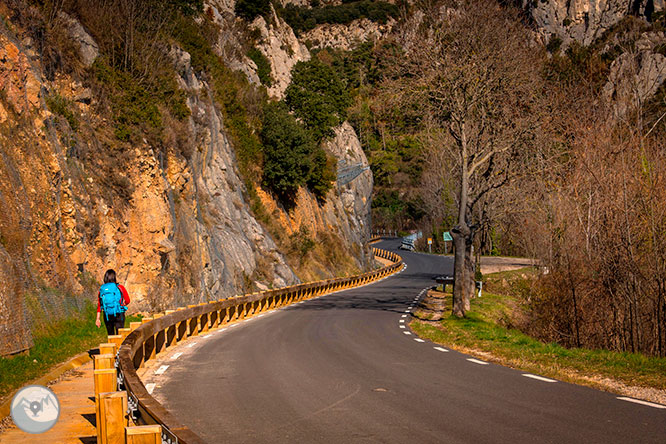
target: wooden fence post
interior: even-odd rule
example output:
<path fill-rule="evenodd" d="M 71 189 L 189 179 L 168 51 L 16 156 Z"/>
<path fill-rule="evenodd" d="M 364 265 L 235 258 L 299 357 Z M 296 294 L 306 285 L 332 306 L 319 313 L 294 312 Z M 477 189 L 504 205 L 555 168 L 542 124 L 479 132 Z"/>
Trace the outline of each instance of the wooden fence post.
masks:
<path fill-rule="evenodd" d="M 126 415 L 128 404 L 127 392 L 124 391 L 120 392 L 108 392 L 97 395 L 99 410 L 97 416 L 97 428 L 98 444 L 124 444 L 124 431 L 128 424 L 128 419 Z"/>
<path fill-rule="evenodd" d="M 94 355 L 94 360 L 93 362 L 95 370 L 102 369 L 114 369 L 115 365 L 115 355 L 111 354 L 101 354 L 97 355 Z"/>
<path fill-rule="evenodd" d="M 161 444 L 161 425 L 148 425 L 146 426 L 142 426 L 126 427 L 125 430 L 126 444 Z"/>

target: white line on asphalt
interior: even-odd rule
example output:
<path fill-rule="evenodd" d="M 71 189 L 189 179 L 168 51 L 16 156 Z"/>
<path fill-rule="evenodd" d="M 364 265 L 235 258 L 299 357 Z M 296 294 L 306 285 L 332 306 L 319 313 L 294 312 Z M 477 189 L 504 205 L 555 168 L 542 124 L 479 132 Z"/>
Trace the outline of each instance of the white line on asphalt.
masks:
<path fill-rule="evenodd" d="M 162 365 L 155 371 L 155 375 L 160 375 L 164 373 L 169 367 L 169 365 Z"/>
<path fill-rule="evenodd" d="M 171 360 L 175 360 L 179 358 L 183 353 L 181 352 L 177 352 L 179 353 L 175 353 L 171 358 Z"/>
<path fill-rule="evenodd" d="M 187 345 L 188 348 L 190 348 L 197 344 L 198 343 L 194 342 L 192 343 Z"/>
<path fill-rule="evenodd" d="M 409 306 L 408 308 L 409 310 L 413 309 L 413 306 Z"/>
<path fill-rule="evenodd" d="M 149 383 L 145 385 L 147 392 L 150 394 L 152 394 L 156 385 L 156 383 Z"/>
<path fill-rule="evenodd" d="M 617 399 L 631 402 L 656 408 L 662 409 L 666 409 L 666 405 L 658 404 L 640 400 L 635 399 L 626 397 L 617 397 Z"/>
<path fill-rule="evenodd" d="M 411 310 L 406 310 L 405 313 L 409 313 L 410 311 Z"/>
<path fill-rule="evenodd" d="M 535 375 L 529 374 L 522 374 L 523 376 L 534 379 L 546 382 L 558 382 L 555 380 L 551 379 Z"/>
<path fill-rule="evenodd" d="M 467 358 L 467 361 L 482 365 L 488 365 L 488 363 L 483 361 L 477 360 L 473 358 Z"/>
<path fill-rule="evenodd" d="M 226 330 L 228 328 L 223 328 L 219 329 L 219 332 L 222 332 Z"/>
<path fill-rule="evenodd" d="M 422 339 L 417 338 L 413 339 L 417 342 L 424 343 L 422 342 L 426 342 Z"/>
<path fill-rule="evenodd" d="M 400 323 L 404 323 L 406 321 L 404 319 L 400 319 L 399 321 Z"/>
<path fill-rule="evenodd" d="M 398 326 L 402 329 L 403 329 L 407 328 L 403 325 Z"/>
<path fill-rule="evenodd" d="M 405 315 L 400 316 L 403 318 L 407 317 L 406 313 Z"/>
<path fill-rule="evenodd" d="M 232 328 L 230 327 L 234 327 L 238 325 L 239 324 L 232 324 L 228 327 Z"/>
<path fill-rule="evenodd" d="M 434 347 L 434 349 L 439 351 L 442 352 L 447 352 L 450 351 L 446 349 L 441 347 Z"/>
<path fill-rule="evenodd" d="M 208 334 L 208 335 L 203 336 L 203 338 L 207 338 L 212 337 L 212 334 Z"/>
<path fill-rule="evenodd" d="M 411 335 L 411 333 L 407 331 L 403 332 L 405 335 Z"/>
<path fill-rule="evenodd" d="M 264 316 L 264 315 L 265 314 L 261 314 L 256 317 L 260 318 Z"/>

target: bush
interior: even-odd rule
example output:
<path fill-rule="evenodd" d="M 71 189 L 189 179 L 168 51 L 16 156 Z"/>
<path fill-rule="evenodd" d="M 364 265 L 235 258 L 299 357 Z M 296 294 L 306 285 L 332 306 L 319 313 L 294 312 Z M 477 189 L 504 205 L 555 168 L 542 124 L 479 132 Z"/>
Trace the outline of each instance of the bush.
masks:
<path fill-rule="evenodd" d="M 264 55 L 264 54 L 255 47 L 253 47 L 248 51 L 247 56 L 257 65 L 257 74 L 262 84 L 266 86 L 270 86 L 274 83 L 271 75 L 271 66 L 270 62 Z"/>
<path fill-rule="evenodd" d="M 270 0 L 237 0 L 234 10 L 236 15 L 246 20 L 251 21 L 255 19 L 258 15 L 266 16 L 270 11 Z"/>
<path fill-rule="evenodd" d="M 301 119 L 317 141 L 332 135 L 332 128 L 340 124 L 345 120 L 347 107 L 352 103 L 350 97 L 343 83 L 334 70 L 314 57 L 311 61 L 297 63 L 292 72 L 292 81 L 286 91 L 285 101 L 297 117 Z"/>
<path fill-rule="evenodd" d="M 57 93 L 46 96 L 45 100 L 48 107 L 50 111 L 56 114 L 60 115 L 65 118 L 69 125 L 72 130 L 76 132 L 78 130 L 79 124 L 78 120 L 70 108 L 71 102 L 67 100 L 61 96 Z"/>
<path fill-rule="evenodd" d="M 309 132 L 304 129 L 288 111 L 283 103 L 271 103 L 265 108 L 261 137 L 264 147 L 264 160 L 263 185 L 274 192 L 282 203 L 288 206 L 293 205 L 295 194 L 300 186 L 305 185 L 313 168 L 311 155 L 315 152 L 316 146 Z"/>

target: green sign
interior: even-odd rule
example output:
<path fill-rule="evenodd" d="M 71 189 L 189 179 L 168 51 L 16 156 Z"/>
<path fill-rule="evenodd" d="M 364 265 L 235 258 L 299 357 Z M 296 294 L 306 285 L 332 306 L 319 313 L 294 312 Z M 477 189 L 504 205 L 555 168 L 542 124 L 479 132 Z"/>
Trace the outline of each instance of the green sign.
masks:
<path fill-rule="evenodd" d="M 443 233 L 443 240 L 446 241 L 453 241 L 453 239 L 448 231 Z"/>

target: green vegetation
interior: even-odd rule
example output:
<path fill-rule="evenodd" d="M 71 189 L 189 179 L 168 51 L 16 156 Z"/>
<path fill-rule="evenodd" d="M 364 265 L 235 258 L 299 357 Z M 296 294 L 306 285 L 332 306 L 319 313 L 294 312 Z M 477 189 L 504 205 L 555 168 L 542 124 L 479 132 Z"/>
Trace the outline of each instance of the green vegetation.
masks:
<path fill-rule="evenodd" d="M 386 23 L 390 17 L 397 18 L 399 10 L 397 6 L 383 1 L 362 0 L 360 1 L 347 1 L 340 5 L 335 5 L 320 7 L 317 3 L 313 4 L 313 8 L 301 7 L 289 4 L 285 7 L 280 9 L 279 13 L 292 28 L 297 35 L 304 31 L 308 31 L 321 24 L 347 24 L 357 19 L 366 18 L 372 21 L 382 23 Z"/>
<path fill-rule="evenodd" d="M 22 355 L 0 358 L 0 398 L 5 397 L 14 390 L 34 379 L 46 374 L 53 367 L 80 353 L 95 347 L 99 344 L 106 341 L 106 331 L 103 324 L 100 329 L 95 326 L 96 307 L 88 302 L 85 308 L 79 314 L 66 319 L 48 324 L 44 324 L 34 332 L 34 346 L 30 351 L 29 355 Z M 140 317 L 126 317 L 126 327 L 132 321 L 140 320 Z"/>
<path fill-rule="evenodd" d="M 79 128 L 79 124 L 78 120 L 71 109 L 72 105 L 70 101 L 64 98 L 57 93 L 46 95 L 45 101 L 48 108 L 54 113 L 60 115 L 65 118 L 72 130 L 76 132 Z"/>
<path fill-rule="evenodd" d="M 297 63 L 292 72 L 292 81 L 285 93 L 285 101 L 296 116 L 304 122 L 306 127 L 310 130 L 317 141 L 332 135 L 332 128 L 345 121 L 347 108 L 350 104 L 350 97 L 342 81 L 336 74 L 332 67 L 322 62 L 316 57 L 309 61 Z"/>
<path fill-rule="evenodd" d="M 271 74 L 271 68 L 270 61 L 255 47 L 251 47 L 247 54 L 250 59 L 256 64 L 257 68 L 257 74 L 262 84 L 266 86 L 270 86 L 274 83 Z"/>
<path fill-rule="evenodd" d="M 484 292 L 482 298 L 473 299 L 466 318 L 459 319 L 452 316 L 436 323 L 415 320 L 410 325 L 419 336 L 462 351 L 490 353 L 495 361 L 519 369 L 562 380 L 585 384 L 595 384 L 583 377 L 593 375 L 616 379 L 626 384 L 666 389 L 666 358 L 649 357 L 636 353 L 618 352 L 577 348 L 568 349 L 557 344 L 541 342 L 512 327 L 516 316 L 519 312 L 517 306 L 521 298 L 517 295 L 502 295 L 494 293 Z M 511 276 L 526 273 L 522 271 L 489 275 L 496 285 L 510 281 Z M 450 308 L 450 294 L 446 301 Z M 511 285 L 525 285 L 519 283 Z"/>
<path fill-rule="evenodd" d="M 236 15 L 246 20 L 250 21 L 254 20 L 258 16 L 267 16 L 270 12 L 270 7 L 271 5 L 270 0 L 238 0 L 236 3 L 234 8 Z"/>

